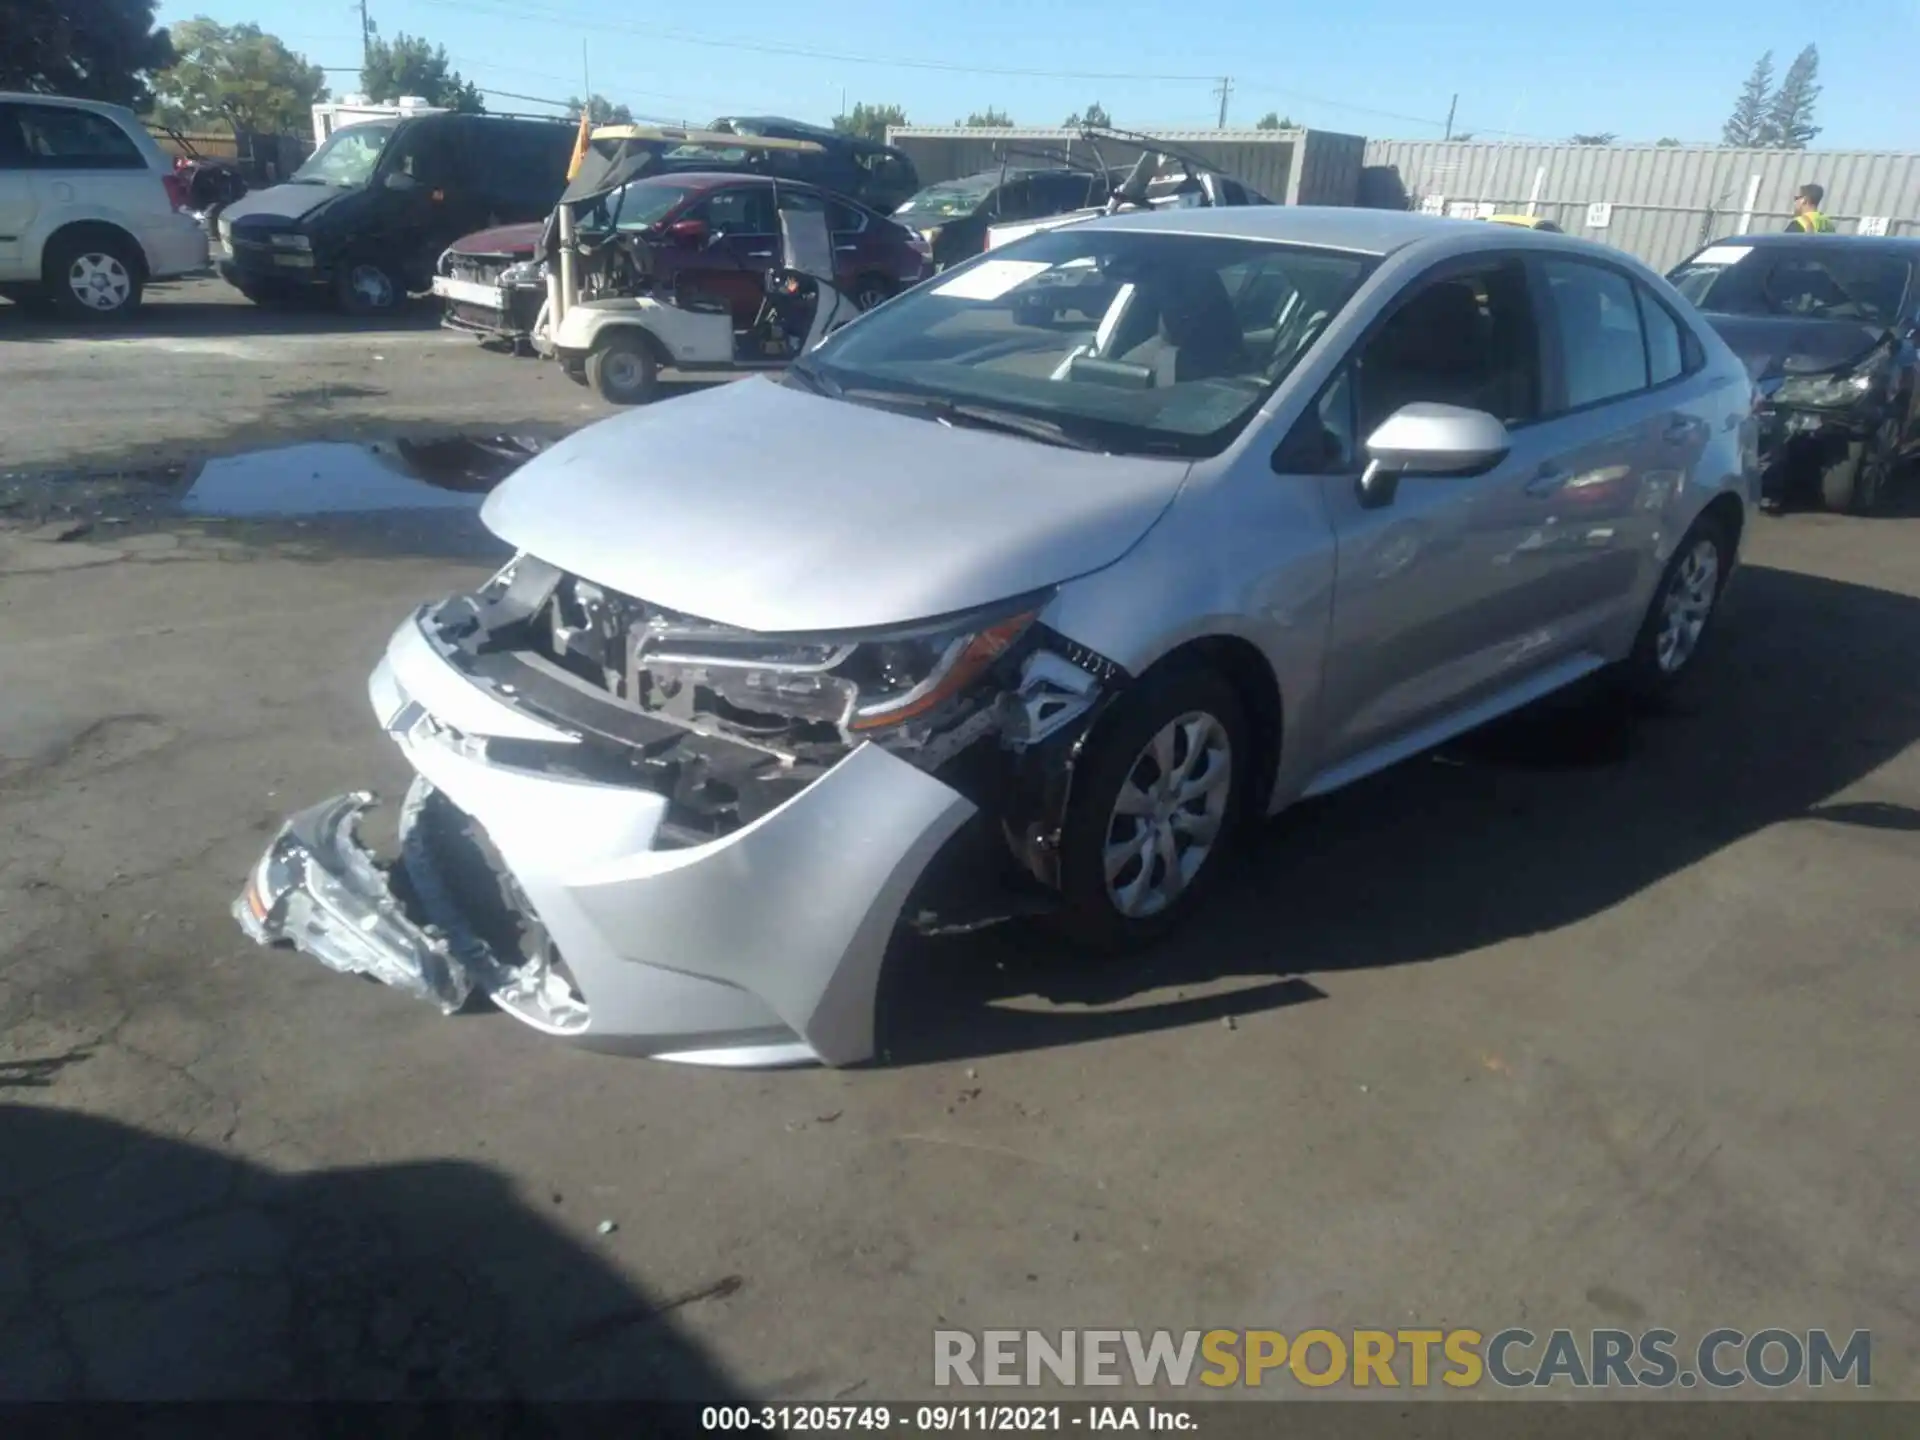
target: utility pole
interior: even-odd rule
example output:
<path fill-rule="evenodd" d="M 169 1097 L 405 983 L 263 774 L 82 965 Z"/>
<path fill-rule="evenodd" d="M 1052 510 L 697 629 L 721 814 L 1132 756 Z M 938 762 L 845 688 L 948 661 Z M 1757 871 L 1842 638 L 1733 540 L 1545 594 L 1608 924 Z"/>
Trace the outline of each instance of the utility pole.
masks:
<path fill-rule="evenodd" d="M 362 30 L 363 46 L 363 69 L 370 68 L 372 39 L 375 32 L 373 23 L 369 16 L 367 0 L 358 0 L 357 8 L 359 13 Z"/>
<path fill-rule="evenodd" d="M 1218 127 L 1224 129 L 1226 125 L 1228 112 L 1228 103 L 1232 88 L 1232 77 L 1222 77 L 1219 83 L 1212 92 L 1219 96 Z"/>
<path fill-rule="evenodd" d="M 582 45 L 584 99 L 590 109 L 590 105 L 592 94 L 588 53 L 588 42 L 583 36 Z"/>
<path fill-rule="evenodd" d="M 1456 92 L 1451 99 L 1445 127 L 1445 140 L 1451 140 L 1457 106 L 1458 96 Z"/>

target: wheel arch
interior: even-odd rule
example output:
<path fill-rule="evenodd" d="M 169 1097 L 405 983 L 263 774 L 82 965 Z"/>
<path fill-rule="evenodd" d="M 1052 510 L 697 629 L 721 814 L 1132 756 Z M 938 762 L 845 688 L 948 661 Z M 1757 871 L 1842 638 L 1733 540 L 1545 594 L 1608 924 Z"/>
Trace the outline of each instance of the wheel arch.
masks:
<path fill-rule="evenodd" d="M 1141 674 L 1141 679 L 1183 664 L 1200 664 L 1220 675 L 1232 686 L 1244 709 L 1251 733 L 1252 752 L 1246 814 L 1253 822 L 1265 817 L 1277 779 L 1285 737 L 1286 709 L 1278 678 L 1266 655 L 1246 637 L 1228 633 L 1213 633 L 1187 639 L 1160 656 Z"/>
<path fill-rule="evenodd" d="M 137 235 L 125 226 L 110 220 L 90 217 L 67 221 L 48 234 L 42 247 L 41 268 L 43 279 L 52 284 L 52 278 L 46 275 L 47 259 L 63 244 L 76 240 L 83 243 L 88 239 L 112 242 L 135 266 L 139 282 L 143 285 L 150 280 L 150 266 L 143 246 Z"/>
<path fill-rule="evenodd" d="M 1733 492 L 1723 490 L 1702 508 L 1701 518 L 1712 518 L 1726 529 L 1735 555 L 1739 554 L 1746 516 L 1745 506 Z"/>

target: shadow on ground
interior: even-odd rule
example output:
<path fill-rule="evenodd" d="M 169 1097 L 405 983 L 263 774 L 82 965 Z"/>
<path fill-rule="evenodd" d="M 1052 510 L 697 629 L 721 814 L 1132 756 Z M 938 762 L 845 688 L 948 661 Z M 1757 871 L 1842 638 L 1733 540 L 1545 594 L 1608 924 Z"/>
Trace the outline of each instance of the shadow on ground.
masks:
<path fill-rule="evenodd" d="M 1902 804 L 1830 801 L 1920 739 L 1920 600 L 1882 590 L 1752 565 L 1738 573 L 1696 699 L 1674 715 L 1637 718 L 1596 689 L 1547 702 L 1446 749 L 1282 814 L 1250 847 L 1204 913 L 1170 942 L 1137 957 L 1095 963 L 1069 956 L 1033 929 L 1015 925 L 962 940 L 901 942 L 883 980 L 881 1048 L 890 1063 L 909 1064 L 1075 1043 L 1270 1009 L 1321 995 L 1305 975 L 1431 961 L 1580 922 L 1770 825 L 1816 822 L 1905 831 L 1920 828 L 1920 813 Z M 1247 988 L 1173 1001 L 1137 997 L 1223 982 Z M 1007 1008 L 1011 1000 L 1052 1002 L 1053 1008 Z"/>
<path fill-rule="evenodd" d="M 278 1175 L 213 1151 L 72 1111 L 0 1103 L 0 1399 L 520 1400 L 645 1398 L 716 1403 L 746 1398 L 677 1324 L 676 1310 L 723 1303 L 745 1282 L 726 1274 L 684 1296 L 642 1295 L 603 1258 L 524 1202 L 499 1174 L 478 1165 L 447 1161 Z M 25 1062 L 0 1073 L 0 1092 L 49 1083 L 61 1066 Z"/>
<path fill-rule="evenodd" d="M 387 317 L 349 317 L 320 297 L 291 299 L 282 304 L 258 305 L 235 297 L 216 300 L 172 299 L 163 284 L 147 291 L 147 304 L 125 319 L 101 321 L 66 318 L 44 308 L 0 301 L 0 344 L 70 339 L 141 338 L 229 338 L 296 334 L 317 335 L 351 333 L 377 334 L 439 329 L 441 313 L 438 301 L 417 298 Z"/>

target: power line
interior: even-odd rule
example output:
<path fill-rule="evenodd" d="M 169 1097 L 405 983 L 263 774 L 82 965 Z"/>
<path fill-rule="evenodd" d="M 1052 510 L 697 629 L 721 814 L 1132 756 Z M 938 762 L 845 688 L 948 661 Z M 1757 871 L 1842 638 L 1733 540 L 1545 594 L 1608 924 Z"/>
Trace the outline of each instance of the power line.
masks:
<path fill-rule="evenodd" d="M 1206 75 L 1095 71 L 1070 71 L 982 66 L 943 61 L 876 56 L 760 42 L 724 39 L 657 27 L 578 17 L 546 8 L 481 0 L 420 0 L 438 8 L 647 36 L 650 40 L 727 50 L 825 60 L 839 63 L 1005 77 L 1126 82 L 1159 82 L 1190 83 L 1218 79 Z"/>

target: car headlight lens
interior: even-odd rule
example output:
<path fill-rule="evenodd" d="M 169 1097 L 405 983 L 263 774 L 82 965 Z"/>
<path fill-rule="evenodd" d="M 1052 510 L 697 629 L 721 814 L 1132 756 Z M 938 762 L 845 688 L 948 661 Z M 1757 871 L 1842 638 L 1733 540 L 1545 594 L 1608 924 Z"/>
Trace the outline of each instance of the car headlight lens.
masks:
<path fill-rule="evenodd" d="M 280 249 L 307 252 L 312 249 L 309 236 L 294 232 L 279 232 L 271 236 L 271 246 Z"/>
<path fill-rule="evenodd" d="M 1867 397 L 1880 379 L 1876 371 L 1865 371 L 1839 375 L 1823 374 L 1788 376 L 1782 380 L 1772 397 L 1776 403 L 1831 408 L 1850 406 Z"/>
<path fill-rule="evenodd" d="M 936 627 L 918 628 L 857 641 L 752 636 L 699 622 L 675 621 L 658 628 L 645 644 L 641 664 L 664 681 L 692 679 L 739 708 L 829 720 L 854 733 L 875 733 L 914 720 L 966 692 L 1015 644 L 1041 612 L 1037 604 L 1009 615 L 1004 608 Z"/>
<path fill-rule="evenodd" d="M 545 268 L 543 261 L 530 260 L 513 264 L 500 273 L 500 283 L 506 285 L 534 284 L 543 280 Z"/>

